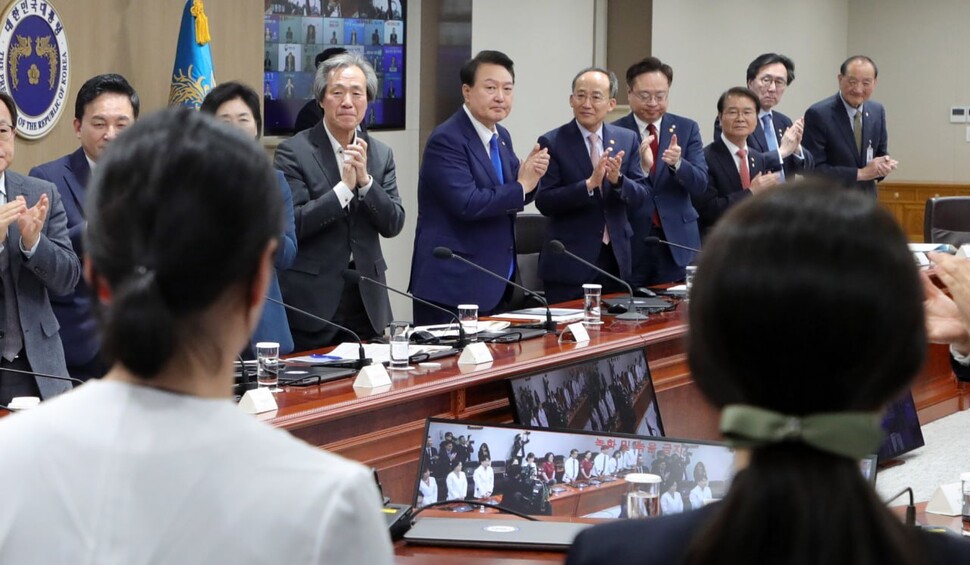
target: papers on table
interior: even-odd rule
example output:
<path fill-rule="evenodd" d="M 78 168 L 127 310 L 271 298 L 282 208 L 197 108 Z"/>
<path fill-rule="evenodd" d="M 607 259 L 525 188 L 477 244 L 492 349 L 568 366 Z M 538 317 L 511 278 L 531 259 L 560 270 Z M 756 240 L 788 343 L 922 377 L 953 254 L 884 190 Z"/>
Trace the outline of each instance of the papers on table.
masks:
<path fill-rule="evenodd" d="M 537 307 L 531 308 L 523 309 L 496 315 L 496 317 L 507 319 L 520 320 L 537 321 L 542 322 L 546 320 L 546 312 L 545 308 Z M 565 323 L 582 320 L 584 314 L 582 309 L 558 308 L 551 308 L 552 320 L 558 323 Z"/>
<path fill-rule="evenodd" d="M 289 362 L 321 364 L 328 361 L 355 360 L 359 358 L 359 344 L 351 342 L 343 342 L 327 354 L 318 354 L 308 355 L 285 359 Z M 376 363 L 388 363 L 390 359 L 390 344 L 363 344 L 365 357 L 372 359 Z M 419 345 L 409 344 L 409 356 L 414 356 L 423 353 L 430 353 L 452 349 L 450 346 L 430 345 Z"/>
<path fill-rule="evenodd" d="M 458 325 L 455 323 L 447 324 L 423 326 L 417 326 L 411 331 L 426 331 L 439 338 L 446 337 L 458 337 Z M 503 330 L 509 327 L 510 323 L 506 321 L 487 321 L 479 320 L 477 330 L 473 332 L 466 331 L 466 333 L 489 332 L 495 332 Z"/>

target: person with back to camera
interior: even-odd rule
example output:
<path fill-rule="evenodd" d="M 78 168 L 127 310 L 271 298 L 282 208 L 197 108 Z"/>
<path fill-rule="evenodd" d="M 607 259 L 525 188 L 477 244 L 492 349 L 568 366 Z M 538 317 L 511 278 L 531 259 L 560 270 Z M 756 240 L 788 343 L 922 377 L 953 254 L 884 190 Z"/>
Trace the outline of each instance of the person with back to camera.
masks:
<path fill-rule="evenodd" d="M 27 412 L 0 420 L 0 479 L 19 488 L 7 490 L 0 516 L 0 563 L 343 563 L 391 563 L 391 546 L 380 510 L 380 497 L 368 468 L 309 445 L 242 412 L 232 401 L 233 363 L 259 320 L 281 228 L 281 197 L 270 165 L 257 142 L 199 112 L 172 108 L 142 119 L 121 135 L 100 161 L 88 190 L 85 272 L 100 312 L 106 357 L 112 365 L 106 376 Z"/>
<path fill-rule="evenodd" d="M 262 125 L 259 96 L 252 88 L 239 82 L 229 81 L 218 85 L 207 94 L 199 109 L 239 129 L 257 140 L 261 137 Z M 283 203 L 283 230 L 281 234 L 267 293 L 268 297 L 282 302 L 282 297 L 277 272 L 291 267 L 297 255 L 297 243 L 291 190 L 282 172 L 274 170 Z M 252 349 L 246 347 L 244 351 L 251 359 L 257 342 L 275 342 L 280 344 L 279 354 L 293 353 L 294 345 L 285 308 L 281 305 L 267 299 L 264 304 L 262 316 L 251 338 Z"/>
<path fill-rule="evenodd" d="M 735 476 L 724 500 L 692 512 L 642 521 L 617 522 L 587 529 L 578 536 L 566 561 L 571 565 L 603 562 L 603 555 L 620 564 L 649 554 L 655 563 L 897 564 L 970 562 L 970 544 L 957 537 L 909 528 L 887 508 L 859 471 L 858 459 L 876 451 L 882 438 L 880 410 L 907 387 L 923 364 L 926 346 L 920 281 L 905 236 L 889 212 L 859 191 L 839 190 L 830 181 L 813 180 L 751 197 L 727 213 L 708 239 L 691 294 L 688 351 L 690 370 L 704 396 L 722 411 L 721 431 L 748 465 Z"/>

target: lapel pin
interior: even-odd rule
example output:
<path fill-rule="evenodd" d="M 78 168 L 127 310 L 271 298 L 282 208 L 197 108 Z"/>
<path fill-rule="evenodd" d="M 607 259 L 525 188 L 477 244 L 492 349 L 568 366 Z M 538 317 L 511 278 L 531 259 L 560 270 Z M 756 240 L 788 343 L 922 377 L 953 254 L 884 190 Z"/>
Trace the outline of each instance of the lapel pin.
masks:
<path fill-rule="evenodd" d="M 615 140 L 611 139 L 609 141 L 610 145 L 614 145 L 615 144 Z"/>
<path fill-rule="evenodd" d="M 865 117 L 869 118 L 867 117 L 869 117 L 869 113 L 867 112 L 865 112 Z"/>

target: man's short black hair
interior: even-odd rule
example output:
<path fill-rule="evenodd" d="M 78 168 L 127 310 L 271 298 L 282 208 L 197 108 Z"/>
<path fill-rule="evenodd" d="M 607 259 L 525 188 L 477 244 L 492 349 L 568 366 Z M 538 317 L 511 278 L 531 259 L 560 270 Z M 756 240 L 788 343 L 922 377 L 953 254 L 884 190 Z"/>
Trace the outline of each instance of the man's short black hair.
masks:
<path fill-rule="evenodd" d="M 793 81 L 795 77 L 795 72 L 794 63 L 789 57 L 775 53 L 763 53 L 756 58 L 748 65 L 746 76 L 746 82 L 750 82 L 754 80 L 762 67 L 776 63 L 780 63 L 785 66 L 787 73 L 787 84 L 790 85 Z"/>
<path fill-rule="evenodd" d="M 628 88 L 632 88 L 633 83 L 637 77 L 643 74 L 653 72 L 661 72 L 668 80 L 668 85 L 672 84 L 673 78 L 673 72 L 672 67 L 662 62 L 659 58 L 650 56 L 643 59 L 635 63 L 629 67 L 626 73 L 626 80 Z"/>
<path fill-rule="evenodd" d="M 740 96 L 749 98 L 753 101 L 757 112 L 761 112 L 761 106 L 760 101 L 756 93 L 746 87 L 737 86 L 728 89 L 718 98 L 717 107 L 718 115 L 722 114 L 724 105 L 728 96 Z"/>
<path fill-rule="evenodd" d="M 16 130 L 18 119 L 18 112 L 17 107 L 15 102 L 11 96 L 5 92 L 0 92 L 0 99 L 7 108 L 11 116 L 12 122 L 11 127 Z"/>
<path fill-rule="evenodd" d="M 79 121 L 83 118 L 85 107 L 98 97 L 106 93 L 114 93 L 124 95 L 128 97 L 132 106 L 133 116 L 137 119 L 140 107 L 140 100 L 135 90 L 121 74 L 107 73 L 90 78 L 82 85 L 78 93 L 75 106 L 75 118 Z"/>
<path fill-rule="evenodd" d="M 847 72 L 847 66 L 853 62 L 866 62 L 872 65 L 874 72 L 874 77 L 878 79 L 878 68 L 873 60 L 867 56 L 861 55 L 855 55 L 848 58 L 844 61 L 840 67 L 840 75 L 845 76 Z"/>
<path fill-rule="evenodd" d="M 508 70 L 512 77 L 514 82 L 515 77 L 513 61 L 505 54 L 499 51 L 489 50 L 482 50 L 475 57 L 467 61 L 460 69 L 460 78 L 463 85 L 474 86 L 476 73 L 478 68 L 481 64 L 493 64 L 501 66 Z"/>

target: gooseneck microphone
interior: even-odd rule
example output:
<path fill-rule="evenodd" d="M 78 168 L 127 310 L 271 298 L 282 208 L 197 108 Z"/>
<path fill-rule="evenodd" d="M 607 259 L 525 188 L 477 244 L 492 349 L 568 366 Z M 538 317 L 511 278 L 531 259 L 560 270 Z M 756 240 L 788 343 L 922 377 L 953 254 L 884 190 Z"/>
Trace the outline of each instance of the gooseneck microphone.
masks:
<path fill-rule="evenodd" d="M 544 297 L 537 293 L 475 263 L 454 253 L 450 248 L 438 246 L 433 251 L 433 256 L 439 259 L 456 259 L 478 270 L 507 283 L 523 291 L 529 295 L 534 297 L 542 303 L 546 310 L 546 320 L 542 328 L 550 333 L 556 333 L 556 324 L 552 319 L 552 315 L 551 310 L 547 301 Z"/>
<path fill-rule="evenodd" d="M 639 313 L 636 308 L 632 288 L 627 282 L 613 275 L 607 271 L 591 263 L 569 251 L 565 247 L 559 240 L 551 240 L 547 245 L 547 249 L 555 254 L 564 254 L 605 276 L 613 280 L 618 282 L 628 289 L 629 295 L 629 303 L 627 312 L 617 315 L 616 318 L 622 320 L 645 320 L 650 319 L 646 315 Z"/>
<path fill-rule="evenodd" d="M 700 249 L 687 246 L 667 241 L 659 238 L 655 236 L 646 236 L 643 241 L 648 244 L 652 245 L 661 244 L 682 249 L 696 253 L 701 253 Z"/>
<path fill-rule="evenodd" d="M 447 309 L 415 296 L 409 293 L 395 289 L 381 282 L 363 275 L 355 270 L 347 269 L 343 271 L 343 276 L 346 281 L 354 283 L 358 282 L 362 280 L 376 285 L 395 293 L 406 297 L 412 300 L 446 313 L 454 320 L 458 327 L 459 334 L 457 348 L 463 348 L 467 343 L 466 335 L 457 315 Z"/>
<path fill-rule="evenodd" d="M 301 309 L 285 303 L 270 296 L 264 297 L 271 302 L 282 306 L 286 309 L 303 315 L 349 333 L 357 342 L 359 347 L 359 359 L 353 365 L 354 370 L 359 371 L 364 367 L 370 364 L 371 360 L 366 357 L 362 341 L 357 333 L 346 327 Z"/>
<path fill-rule="evenodd" d="M 78 385 L 85 383 L 82 380 L 68 376 L 68 377 L 31 371 L 22 370 L 10 368 L 2 368 L 0 371 L 20 374 L 38 377 L 72 382 Z"/>

